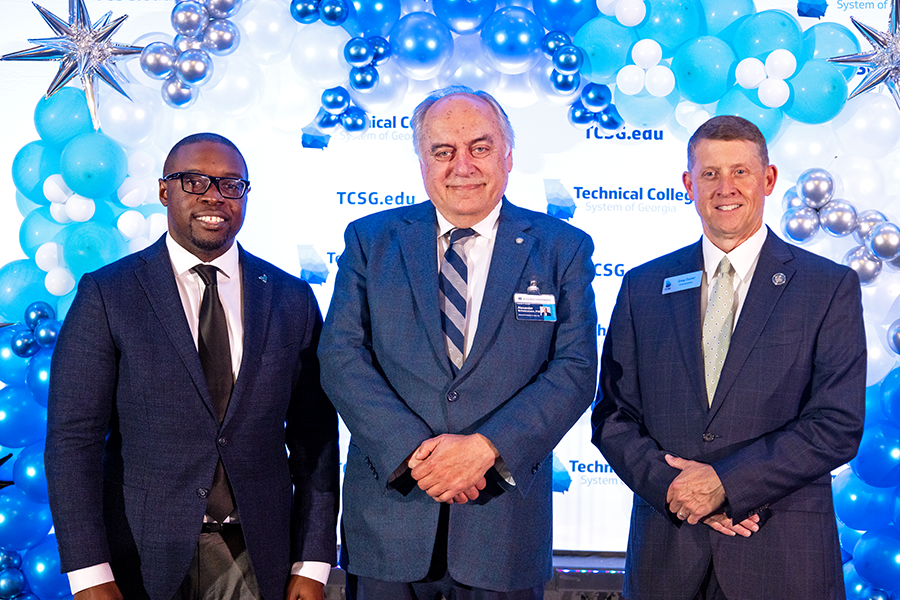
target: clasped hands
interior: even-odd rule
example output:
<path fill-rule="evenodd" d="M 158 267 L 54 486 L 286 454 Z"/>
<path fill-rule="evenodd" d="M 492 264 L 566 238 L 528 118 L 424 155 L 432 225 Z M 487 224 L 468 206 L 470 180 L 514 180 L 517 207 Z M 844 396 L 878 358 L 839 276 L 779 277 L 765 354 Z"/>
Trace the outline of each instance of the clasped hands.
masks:
<path fill-rule="evenodd" d="M 670 511 L 676 514 L 679 519 L 693 525 L 702 522 L 718 532 L 732 537 L 738 535 L 746 537 L 759 530 L 759 515 L 754 515 L 738 523 L 734 522 L 724 514 L 725 493 L 723 485 L 713 467 L 707 464 L 681 458 L 666 454 L 665 459 L 670 466 L 681 471 L 667 489 L 667 503 Z"/>
<path fill-rule="evenodd" d="M 411 469 L 411 475 L 417 481 L 418 487 L 439 502 L 463 504 L 470 500 L 475 500 L 486 485 L 485 473 L 492 467 L 499 456 L 499 452 L 485 436 L 476 433 L 469 435 L 445 434 L 423 441 L 407 460 L 407 464 Z"/>

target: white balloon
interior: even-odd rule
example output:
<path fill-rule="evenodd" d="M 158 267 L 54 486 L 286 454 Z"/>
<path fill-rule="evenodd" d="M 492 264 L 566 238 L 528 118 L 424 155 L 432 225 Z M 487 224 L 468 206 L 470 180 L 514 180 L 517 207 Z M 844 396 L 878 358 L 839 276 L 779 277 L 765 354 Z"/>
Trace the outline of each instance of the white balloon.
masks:
<path fill-rule="evenodd" d="M 441 88 L 453 84 L 466 85 L 477 90 L 482 90 L 492 93 L 499 83 L 500 73 L 488 64 L 481 48 L 480 35 L 462 35 L 454 38 L 454 45 L 453 54 L 438 76 Z M 389 61 L 382 67 L 378 68 L 380 76 L 383 68 L 389 66 L 393 63 Z"/>
<path fill-rule="evenodd" d="M 147 87 L 135 85 L 125 85 L 131 100 L 111 90 L 103 94 L 100 105 L 99 116 L 102 123 L 104 133 L 121 144 L 133 148 L 145 146 L 153 142 L 162 120 L 163 102 L 160 94 Z"/>
<path fill-rule="evenodd" d="M 148 239 L 153 240 L 158 239 L 161 235 L 167 231 L 168 227 L 167 216 L 160 213 L 152 213 L 146 220 L 149 224 Z"/>
<path fill-rule="evenodd" d="M 503 106 L 509 106 L 515 108 L 525 108 L 532 105 L 538 101 L 538 96 L 531 86 L 529 80 L 528 72 L 516 75 L 501 74 L 500 81 L 493 95 Z"/>
<path fill-rule="evenodd" d="M 777 142 L 769 146 L 771 162 L 779 167 L 779 181 L 785 181 L 796 180 L 800 173 L 813 165 L 829 165 L 837 153 L 837 143 L 829 124 L 811 125 L 786 120 Z"/>
<path fill-rule="evenodd" d="M 71 189 L 65 184 L 61 174 L 53 174 L 46 178 L 43 184 L 43 192 L 46 198 L 53 203 L 65 203 L 73 193 Z"/>
<path fill-rule="evenodd" d="M 117 227 L 127 241 L 140 237 L 143 231 L 145 223 L 145 218 L 140 212 L 131 210 L 122 213 L 117 220 Z"/>
<path fill-rule="evenodd" d="M 786 79 L 792 76 L 796 69 L 797 63 L 796 59 L 792 53 L 785 49 L 774 49 L 767 57 L 765 63 L 765 71 L 769 78 Z"/>
<path fill-rule="evenodd" d="M 117 196 L 122 204 L 127 207 L 133 208 L 139 206 L 144 203 L 147 195 L 147 190 L 145 182 L 131 177 L 127 177 L 117 191 Z"/>
<path fill-rule="evenodd" d="M 885 195 L 885 183 L 883 174 L 878 164 L 873 160 L 859 156 L 843 155 L 835 159 L 829 168 L 830 173 L 837 176 L 842 184 L 842 196 L 851 200 L 857 206 L 869 209 L 877 209 L 882 208 Z"/>
<path fill-rule="evenodd" d="M 681 126 L 687 128 L 689 121 L 689 116 L 701 109 L 701 105 L 696 104 L 688 101 L 682 101 L 677 104 L 675 110 L 674 114 L 677 121 Z"/>
<path fill-rule="evenodd" d="M 136 178 L 144 178 L 149 176 L 154 173 L 156 166 L 156 161 L 153 156 L 143 150 L 134 150 L 128 157 L 128 176 Z"/>
<path fill-rule="evenodd" d="M 252 110 L 265 92 L 265 75 L 258 63 L 244 53 L 239 53 L 229 57 L 225 74 L 222 80 L 217 86 L 204 90 L 204 97 L 212 108 L 221 114 L 229 116 L 240 116 Z"/>
<path fill-rule="evenodd" d="M 57 267 L 50 270 L 45 277 L 45 286 L 48 292 L 55 296 L 63 296 L 72 291 L 75 287 L 75 280 L 71 273 L 66 268 Z"/>
<path fill-rule="evenodd" d="M 750 57 L 744 59 L 739 62 L 736 68 L 735 75 L 737 83 L 746 89 L 756 89 L 766 78 L 766 72 L 765 65 L 757 58 Z"/>
<path fill-rule="evenodd" d="M 272 0 L 259 0 L 255 9 L 240 21 L 239 26 L 241 34 L 242 45 L 246 44 L 258 63 L 269 65 L 276 64 L 286 58 L 293 38 L 300 28 L 299 24 L 290 17 L 284 5 Z"/>
<path fill-rule="evenodd" d="M 127 242 L 128 252 L 132 253 L 140 251 L 148 247 L 152 243 L 149 239 L 145 237 L 138 237 Z"/>
<path fill-rule="evenodd" d="M 355 104 L 369 113 L 389 114 L 399 108 L 406 96 L 410 82 L 409 78 L 398 70 L 391 60 L 383 65 L 378 67 L 379 79 L 374 89 L 365 93 L 356 92 L 351 86 L 348 91 Z M 467 38 L 478 40 L 478 36 L 463 36 Z M 315 108 L 318 110 L 319 101 L 317 96 Z M 485 89 L 485 87 L 475 86 L 472 89 Z M 493 72 L 498 80 L 500 75 Z"/>
<path fill-rule="evenodd" d="M 646 15 L 646 6 L 642 0 L 619 0 L 615 8 L 615 16 L 621 25 L 627 27 L 632 27 L 641 23 L 644 19 Z"/>
<path fill-rule="evenodd" d="M 662 58 L 662 49 L 659 43 L 652 39 L 648 38 L 637 41 L 632 49 L 632 58 L 636 65 L 644 69 L 648 69 L 658 64 Z"/>
<path fill-rule="evenodd" d="M 95 204 L 93 200 L 76 194 L 69 198 L 65 205 L 67 215 L 72 221 L 79 222 L 84 222 L 90 220 L 95 211 Z"/>
<path fill-rule="evenodd" d="M 873 158 L 881 158 L 889 155 L 900 141 L 900 113 L 890 95 L 876 93 L 874 90 L 848 101 L 843 110 L 831 123 L 841 147 L 848 153 Z"/>
<path fill-rule="evenodd" d="M 297 33 L 291 46 L 291 59 L 292 65 L 297 74 L 305 83 L 318 88 L 330 88 L 340 84 L 348 79 L 350 67 L 343 59 L 343 48 L 351 36 L 341 27 L 330 27 L 318 21 L 304 27 Z"/>
<path fill-rule="evenodd" d="M 616 85 L 618 90 L 627 95 L 635 95 L 642 91 L 644 84 L 645 73 L 643 69 L 636 65 L 626 65 L 619 70 L 616 77 Z"/>
<path fill-rule="evenodd" d="M 567 107 L 580 97 L 580 88 L 587 82 L 584 78 L 578 88 L 566 94 L 564 94 L 555 89 L 551 81 L 551 74 L 554 69 L 553 62 L 542 55 L 539 62 L 528 72 L 530 85 L 541 101 L 554 105 L 564 105 Z"/>
<path fill-rule="evenodd" d="M 656 97 L 663 97 L 668 95 L 674 90 L 675 84 L 675 78 L 673 73 L 669 67 L 665 65 L 658 65 L 650 67 L 646 72 L 645 79 L 645 87 L 650 94 Z"/>
<path fill-rule="evenodd" d="M 56 222 L 63 224 L 71 223 L 72 219 L 67 215 L 66 204 L 64 203 L 51 203 L 50 208 L 50 214 Z"/>
<path fill-rule="evenodd" d="M 788 84 L 782 79 L 767 78 L 759 85 L 758 92 L 759 101 L 770 108 L 777 108 L 783 106 L 789 98 L 790 94 L 790 90 Z"/>
<path fill-rule="evenodd" d="M 61 246 L 55 242 L 46 242 L 37 249 L 35 256 L 35 261 L 38 267 L 43 271 L 47 272 L 59 266 L 59 260 L 62 250 Z"/>
<path fill-rule="evenodd" d="M 688 117 L 688 124 L 686 128 L 693 134 L 700 126 L 710 119 L 711 115 L 707 110 L 701 108 Z"/>
<path fill-rule="evenodd" d="M 596 0 L 596 4 L 598 8 L 604 15 L 609 16 L 616 16 L 616 7 L 619 0 Z"/>

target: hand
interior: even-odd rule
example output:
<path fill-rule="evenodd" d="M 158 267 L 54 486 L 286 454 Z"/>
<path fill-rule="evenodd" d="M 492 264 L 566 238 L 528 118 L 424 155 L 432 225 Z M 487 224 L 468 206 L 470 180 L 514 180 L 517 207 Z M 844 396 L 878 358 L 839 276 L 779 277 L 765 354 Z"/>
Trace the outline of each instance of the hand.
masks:
<path fill-rule="evenodd" d="M 324 584 L 309 578 L 297 575 L 291 575 L 287 587 L 285 594 L 285 600 L 324 600 Z"/>
<path fill-rule="evenodd" d="M 115 582 L 109 582 L 87 588 L 75 594 L 73 600 L 124 600 L 123 596 Z"/>
<path fill-rule="evenodd" d="M 670 485 L 667 492 L 667 501 L 670 511 L 677 514 L 679 519 L 694 525 L 721 509 L 725 501 L 725 493 L 724 488 L 716 472 L 710 465 L 680 458 L 667 454 L 665 458 L 667 463 L 672 467 L 682 471 L 673 481 Z"/>
<path fill-rule="evenodd" d="M 412 455 L 408 464 L 412 470 L 411 474 L 420 488 L 437 501 L 463 503 L 477 498 L 479 491 L 487 485 L 484 476 L 488 469 L 492 467 L 499 453 L 490 441 L 481 434 L 463 435 L 444 434 L 424 441 Z"/>
<path fill-rule="evenodd" d="M 733 537 L 737 535 L 748 537 L 759 530 L 758 524 L 760 519 L 758 515 L 754 515 L 736 524 L 722 513 L 718 513 L 705 518 L 702 522 L 722 534 Z"/>

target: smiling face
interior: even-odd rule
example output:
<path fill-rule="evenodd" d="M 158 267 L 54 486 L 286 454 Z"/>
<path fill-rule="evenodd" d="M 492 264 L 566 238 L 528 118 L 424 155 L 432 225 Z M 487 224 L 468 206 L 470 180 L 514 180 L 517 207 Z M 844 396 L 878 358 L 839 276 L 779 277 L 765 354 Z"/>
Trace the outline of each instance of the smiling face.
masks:
<path fill-rule="evenodd" d="M 209 189 L 200 195 L 183 192 L 181 180 L 177 178 L 167 181 L 159 179 L 159 194 L 161 203 L 167 207 L 169 235 L 178 243 L 203 261 L 208 262 L 225 253 L 231 246 L 243 223 L 247 194 L 238 199 L 223 198 L 215 185 L 210 185 Z M 176 172 L 194 172 L 217 177 L 248 178 L 243 159 L 237 151 L 221 143 L 202 141 L 181 147 L 167 162 L 164 175 Z"/>
<path fill-rule="evenodd" d="M 720 140 L 702 139 L 695 146 L 691 169 L 683 174 L 683 183 L 701 218 L 704 233 L 710 241 L 727 253 L 734 249 L 750 237 L 762 226 L 765 197 L 772 193 L 777 176 L 775 165 L 763 165 L 755 143 L 747 140 Z"/>
<path fill-rule="evenodd" d="M 422 134 L 419 144 L 420 166 L 428 196 L 445 218 L 457 227 L 469 227 L 483 220 L 500 201 L 505 191 L 512 164 L 512 152 L 504 141 L 503 135 L 492 107 L 477 97 L 466 94 L 454 94 L 441 99 L 428 109 L 422 125 Z"/>

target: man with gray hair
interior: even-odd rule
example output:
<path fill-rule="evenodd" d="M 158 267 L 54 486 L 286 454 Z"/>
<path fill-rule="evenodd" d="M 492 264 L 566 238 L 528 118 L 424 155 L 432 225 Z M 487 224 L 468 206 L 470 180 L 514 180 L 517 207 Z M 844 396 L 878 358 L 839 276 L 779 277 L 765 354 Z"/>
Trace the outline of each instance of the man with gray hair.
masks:
<path fill-rule="evenodd" d="M 552 217 L 513 206 L 503 197 L 512 163 L 513 133 L 506 114 L 490 95 L 459 86 L 436 91 L 417 107 L 413 117 L 414 141 L 429 202 L 373 214 L 348 225 L 334 293 L 319 349 L 324 387 L 352 433 L 344 482 L 342 565 L 348 572 L 348 598 L 359 600 L 447 599 L 528 600 L 543 598 L 543 586 L 551 575 L 551 450 L 592 401 L 596 380 L 596 314 L 592 289 L 592 241 L 588 235 Z"/>

